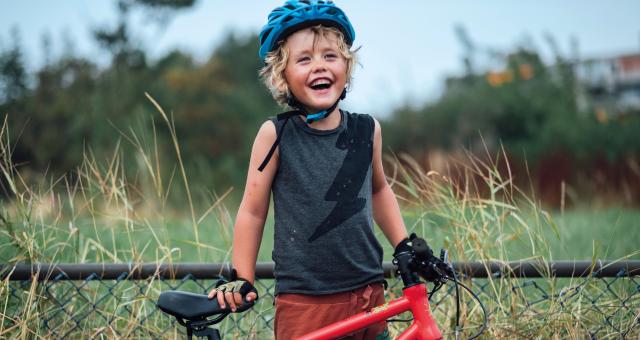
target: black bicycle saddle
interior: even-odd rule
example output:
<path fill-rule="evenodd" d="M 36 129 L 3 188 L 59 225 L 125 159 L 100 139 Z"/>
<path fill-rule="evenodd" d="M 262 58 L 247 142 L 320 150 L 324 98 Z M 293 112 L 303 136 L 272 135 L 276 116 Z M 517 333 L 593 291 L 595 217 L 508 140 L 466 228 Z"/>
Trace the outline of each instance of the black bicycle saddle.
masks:
<path fill-rule="evenodd" d="M 230 313 L 231 311 L 228 307 L 224 308 L 220 308 L 217 299 L 209 299 L 207 295 L 178 291 L 164 291 L 160 295 L 156 306 L 166 313 L 182 319 L 191 320 L 201 320 L 213 315 Z M 253 301 L 244 303 L 236 309 L 236 312 L 242 312 L 252 307 L 254 303 Z"/>

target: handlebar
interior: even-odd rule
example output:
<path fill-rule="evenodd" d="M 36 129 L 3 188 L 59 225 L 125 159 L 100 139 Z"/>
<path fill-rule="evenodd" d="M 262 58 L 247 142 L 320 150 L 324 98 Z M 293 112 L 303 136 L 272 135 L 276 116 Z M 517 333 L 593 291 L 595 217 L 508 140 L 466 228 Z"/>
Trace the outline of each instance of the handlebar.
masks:
<path fill-rule="evenodd" d="M 395 255 L 393 262 L 398 268 L 397 272 L 401 277 L 406 288 L 420 283 L 420 277 L 429 282 L 435 283 L 437 285 L 442 284 L 448 280 L 454 278 L 455 274 L 453 268 L 448 262 L 448 254 L 446 250 L 442 249 L 440 253 L 440 258 L 434 256 L 433 251 L 424 239 L 419 237 L 412 233 L 410 239 L 411 251 L 405 251 Z"/>

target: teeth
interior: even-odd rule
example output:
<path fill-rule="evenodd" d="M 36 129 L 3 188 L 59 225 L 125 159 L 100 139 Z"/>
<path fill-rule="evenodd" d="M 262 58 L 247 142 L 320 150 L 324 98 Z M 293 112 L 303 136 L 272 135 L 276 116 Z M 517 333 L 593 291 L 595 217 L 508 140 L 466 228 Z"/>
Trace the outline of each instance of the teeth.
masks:
<path fill-rule="evenodd" d="M 324 79 L 319 79 L 312 82 L 310 86 L 326 85 L 330 85 L 332 83 L 328 80 Z"/>

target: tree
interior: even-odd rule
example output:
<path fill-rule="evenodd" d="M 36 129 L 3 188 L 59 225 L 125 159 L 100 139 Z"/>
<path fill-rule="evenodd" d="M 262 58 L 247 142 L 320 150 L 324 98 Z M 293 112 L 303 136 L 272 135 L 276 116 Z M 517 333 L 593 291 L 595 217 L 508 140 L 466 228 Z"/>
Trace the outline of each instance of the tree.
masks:
<path fill-rule="evenodd" d="M 25 93 L 27 89 L 27 75 L 24 63 L 24 56 L 21 48 L 19 34 L 18 30 L 14 28 L 12 31 L 12 36 L 13 44 L 9 49 L 0 51 L 0 104 L 6 104 L 14 101 L 22 97 Z"/>

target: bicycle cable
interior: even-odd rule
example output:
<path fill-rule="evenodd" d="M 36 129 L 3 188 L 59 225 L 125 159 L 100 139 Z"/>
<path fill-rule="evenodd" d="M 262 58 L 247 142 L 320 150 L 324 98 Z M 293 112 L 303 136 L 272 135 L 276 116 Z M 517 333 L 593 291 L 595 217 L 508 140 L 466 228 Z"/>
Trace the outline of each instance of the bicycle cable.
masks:
<path fill-rule="evenodd" d="M 386 320 L 387 323 L 398 322 L 410 322 L 414 320 L 413 318 L 408 318 L 410 319 L 390 319 Z"/>
<path fill-rule="evenodd" d="M 439 264 L 444 264 L 445 268 L 439 268 L 439 266 L 432 262 L 432 269 L 443 279 L 454 282 L 456 291 L 456 318 L 455 339 L 459 339 L 460 325 L 459 321 L 460 319 L 460 301 L 459 286 L 460 286 L 467 290 L 480 306 L 483 312 L 483 324 L 479 332 L 468 338 L 470 340 L 477 338 L 486 330 L 487 324 L 487 315 L 485 306 L 479 298 L 470 288 L 458 281 L 456 273 L 452 266 L 448 263 L 439 258 Z M 429 301 L 432 295 L 443 285 L 442 281 L 436 280 L 436 284 L 429 297 Z M 451 273 L 451 275 L 447 274 Z"/>
<path fill-rule="evenodd" d="M 435 284 L 433 290 L 428 294 L 429 296 L 429 301 L 431 301 L 431 299 L 435 292 L 436 292 L 445 284 L 438 282 L 439 283 Z"/>
<path fill-rule="evenodd" d="M 460 286 L 469 292 L 473 298 L 477 301 L 481 308 L 483 312 L 484 317 L 483 324 L 481 328 L 477 333 L 467 339 L 471 340 L 478 337 L 486 330 L 487 324 L 487 316 L 486 309 L 484 305 L 476 294 L 467 286 L 458 281 L 454 271 L 453 272 L 453 280 L 456 286 L 456 293 L 457 307 L 459 310 L 459 305 L 458 286 Z M 456 337 L 457 339 L 459 328 L 458 322 L 457 320 L 456 329 Z M 452 279 L 450 276 L 445 276 L 450 280 Z"/>
<path fill-rule="evenodd" d="M 456 321 L 455 334 L 455 338 L 456 340 L 459 338 L 460 328 L 460 299 L 458 283 L 457 278 L 455 271 L 452 271 L 453 276 L 455 285 L 456 295 Z"/>

